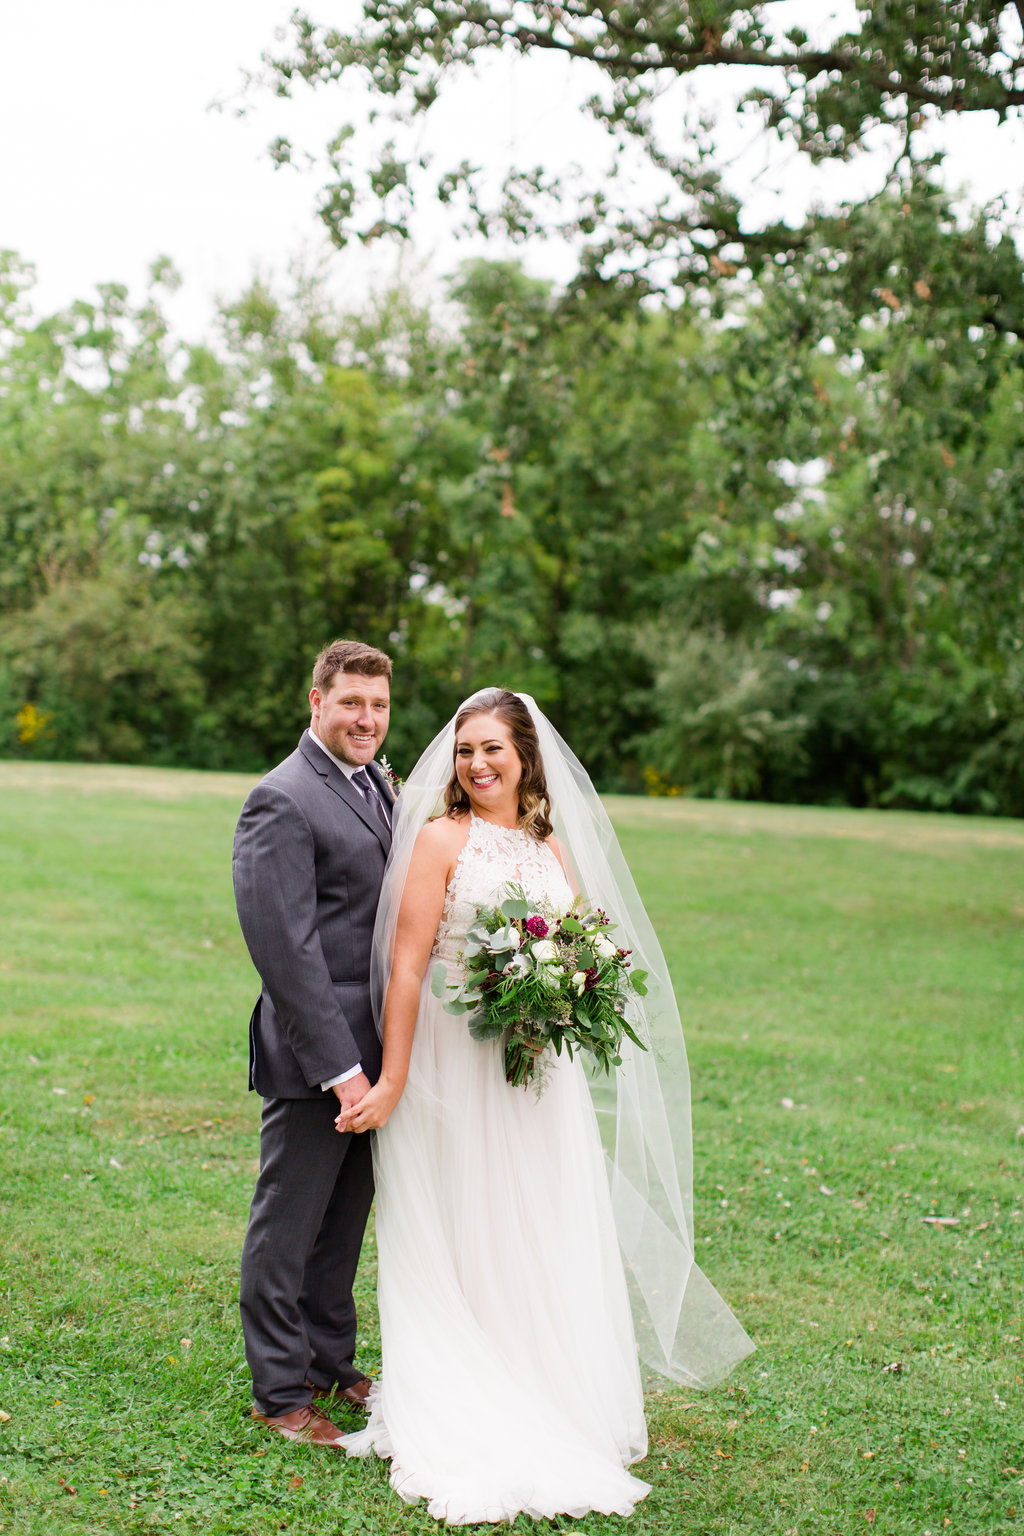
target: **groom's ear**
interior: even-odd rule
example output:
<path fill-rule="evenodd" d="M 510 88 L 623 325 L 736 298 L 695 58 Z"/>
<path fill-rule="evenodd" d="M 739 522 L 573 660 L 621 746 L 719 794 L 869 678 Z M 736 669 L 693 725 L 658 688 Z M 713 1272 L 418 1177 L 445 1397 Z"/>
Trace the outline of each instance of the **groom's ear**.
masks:
<path fill-rule="evenodd" d="M 318 687 L 314 686 L 310 689 L 309 696 L 309 701 L 311 714 L 315 715 L 319 713 L 322 703 L 322 696 Z"/>

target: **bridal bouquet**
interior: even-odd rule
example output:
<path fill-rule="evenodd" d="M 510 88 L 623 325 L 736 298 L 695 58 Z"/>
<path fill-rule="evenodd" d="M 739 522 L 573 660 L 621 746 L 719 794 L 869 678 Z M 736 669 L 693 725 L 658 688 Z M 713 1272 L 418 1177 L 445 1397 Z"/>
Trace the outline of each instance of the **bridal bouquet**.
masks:
<path fill-rule="evenodd" d="M 467 1014 L 471 1037 L 482 1042 L 503 1037 L 505 1076 L 509 1084 L 527 1086 L 534 1080 L 540 1055 L 550 1043 L 556 1053 L 586 1050 L 606 1072 L 622 1064 L 619 1049 L 623 1035 L 647 1049 L 626 1018 L 628 994 L 646 995 L 646 971 L 631 969 L 628 949 L 618 948 L 608 935 L 615 926 L 604 913 L 577 896 L 568 912 L 560 915 L 529 903 L 520 887 L 510 887 L 510 896 L 498 907 L 481 907 L 468 931 L 464 953 L 465 973 L 459 984 L 449 984 L 444 965 L 434 967 L 431 989 L 451 1014 Z"/>

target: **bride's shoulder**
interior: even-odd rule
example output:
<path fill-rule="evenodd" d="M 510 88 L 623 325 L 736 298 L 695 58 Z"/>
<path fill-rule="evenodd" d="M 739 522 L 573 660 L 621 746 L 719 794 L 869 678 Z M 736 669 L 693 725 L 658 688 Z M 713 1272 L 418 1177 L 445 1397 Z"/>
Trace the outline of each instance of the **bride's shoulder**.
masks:
<path fill-rule="evenodd" d="M 564 863 L 565 857 L 562 845 L 557 837 L 552 833 L 544 840 L 547 847 L 553 852 L 560 863 Z"/>
<path fill-rule="evenodd" d="M 417 834 L 412 853 L 408 878 L 415 885 L 424 881 L 429 888 L 436 884 L 439 889 L 446 886 L 458 861 L 468 834 L 469 818 L 455 819 L 442 815 L 426 823 Z"/>
<path fill-rule="evenodd" d="M 468 837 L 470 822 L 469 816 L 452 817 L 442 814 L 426 822 L 417 835 L 417 845 L 425 852 L 444 854 L 460 850 Z"/>
<path fill-rule="evenodd" d="M 575 875 L 567 851 L 554 834 L 550 834 L 545 841 L 545 845 L 550 849 L 555 856 L 570 886 L 575 889 Z"/>

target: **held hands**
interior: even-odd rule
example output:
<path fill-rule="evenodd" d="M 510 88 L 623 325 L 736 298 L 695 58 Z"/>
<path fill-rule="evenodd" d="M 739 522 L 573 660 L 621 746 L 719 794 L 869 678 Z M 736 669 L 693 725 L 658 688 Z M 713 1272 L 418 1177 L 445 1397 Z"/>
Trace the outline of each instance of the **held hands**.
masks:
<path fill-rule="evenodd" d="M 379 1128 L 385 1124 L 401 1096 L 402 1088 L 382 1077 L 375 1086 L 369 1088 L 357 1103 L 348 1105 L 343 1104 L 335 1121 L 336 1130 L 340 1133 L 351 1132 L 360 1133 Z M 365 1077 L 349 1081 L 366 1083 Z M 337 1087 L 349 1087 L 348 1082 Z"/>
<path fill-rule="evenodd" d="M 339 1103 L 340 1111 L 339 1120 L 365 1097 L 370 1088 L 369 1080 L 363 1071 L 358 1074 L 339 1083 L 332 1085 L 332 1089 Z"/>
<path fill-rule="evenodd" d="M 340 1132 L 348 1131 L 350 1127 L 347 1122 L 347 1117 L 358 1103 L 364 1098 L 370 1088 L 369 1079 L 361 1071 L 358 1075 L 331 1086 L 339 1104 L 339 1113 L 335 1120 L 335 1127 Z"/>

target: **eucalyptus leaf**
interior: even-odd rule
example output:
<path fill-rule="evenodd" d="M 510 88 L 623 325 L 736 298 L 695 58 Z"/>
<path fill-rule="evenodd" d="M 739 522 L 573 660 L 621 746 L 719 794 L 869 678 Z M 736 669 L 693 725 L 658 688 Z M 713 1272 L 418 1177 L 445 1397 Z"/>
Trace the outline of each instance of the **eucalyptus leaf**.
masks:
<path fill-rule="evenodd" d="M 441 999 L 445 998 L 449 989 L 449 985 L 446 968 L 442 963 L 438 963 L 431 971 L 431 990 L 433 997 Z"/>

